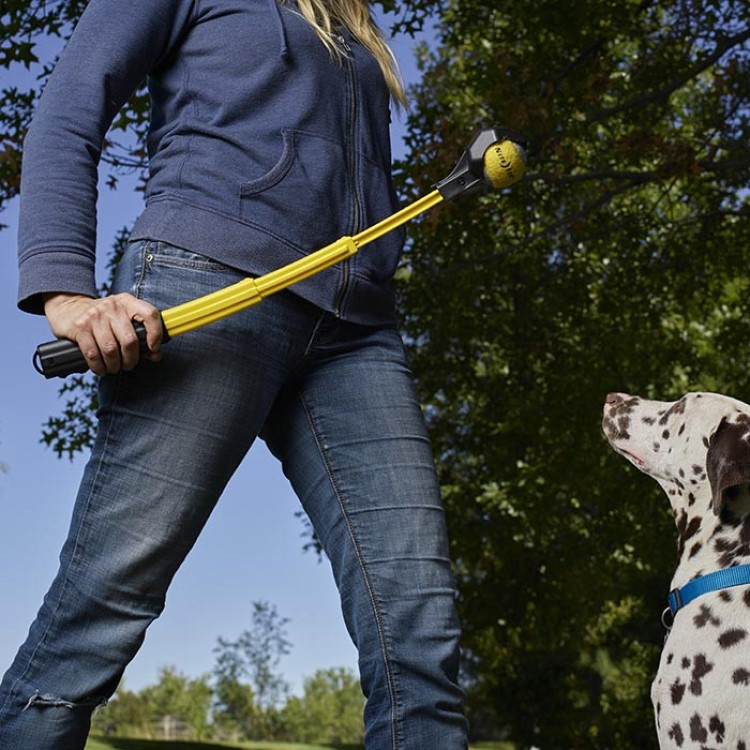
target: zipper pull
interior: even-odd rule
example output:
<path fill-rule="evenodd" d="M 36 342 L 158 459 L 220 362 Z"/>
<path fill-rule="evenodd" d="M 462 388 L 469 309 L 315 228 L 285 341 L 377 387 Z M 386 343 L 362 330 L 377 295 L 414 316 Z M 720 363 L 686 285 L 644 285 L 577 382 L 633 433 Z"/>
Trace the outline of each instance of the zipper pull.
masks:
<path fill-rule="evenodd" d="M 350 46 L 343 35 L 339 34 L 338 39 L 340 43 L 346 51 L 346 52 L 351 53 L 351 50 L 352 51 Z"/>

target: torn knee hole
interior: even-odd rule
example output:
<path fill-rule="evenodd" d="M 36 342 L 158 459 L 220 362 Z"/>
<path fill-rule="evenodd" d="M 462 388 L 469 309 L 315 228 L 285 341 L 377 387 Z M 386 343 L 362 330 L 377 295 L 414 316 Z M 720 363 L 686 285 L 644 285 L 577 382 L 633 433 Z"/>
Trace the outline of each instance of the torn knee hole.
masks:
<path fill-rule="evenodd" d="M 89 708 L 106 704 L 106 699 L 96 700 L 89 700 L 77 702 L 69 701 L 59 697 L 47 694 L 35 693 L 30 698 L 23 710 L 23 712 L 33 707 L 44 708 L 63 708 L 71 711 L 80 708 Z"/>

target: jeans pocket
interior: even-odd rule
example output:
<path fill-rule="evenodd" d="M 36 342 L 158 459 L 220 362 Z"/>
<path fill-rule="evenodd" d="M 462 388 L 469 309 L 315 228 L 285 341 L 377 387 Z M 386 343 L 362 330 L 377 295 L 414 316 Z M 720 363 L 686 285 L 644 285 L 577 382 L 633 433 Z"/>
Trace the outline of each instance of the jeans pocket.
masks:
<path fill-rule="evenodd" d="M 147 301 L 162 310 L 205 295 L 246 278 L 246 274 L 211 258 L 161 241 L 140 240 L 132 242 L 126 250 L 118 266 L 112 289 L 114 293 L 127 292 Z"/>

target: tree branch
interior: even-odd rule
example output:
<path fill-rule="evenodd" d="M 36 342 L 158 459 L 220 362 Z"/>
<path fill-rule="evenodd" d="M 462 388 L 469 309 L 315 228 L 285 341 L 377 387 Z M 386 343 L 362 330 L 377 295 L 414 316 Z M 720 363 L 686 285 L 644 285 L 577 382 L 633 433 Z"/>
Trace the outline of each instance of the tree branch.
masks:
<path fill-rule="evenodd" d="M 659 173 L 652 171 L 604 170 L 588 172 L 561 176 L 551 172 L 531 172 L 526 174 L 525 181 L 532 181 L 553 182 L 557 184 L 569 184 L 589 181 L 614 179 L 619 180 L 627 180 L 633 183 L 642 183 L 659 178 Z"/>
<path fill-rule="evenodd" d="M 661 88 L 635 97 L 616 106 L 600 110 L 587 117 L 587 123 L 592 124 L 627 110 L 640 107 L 644 105 L 668 99 L 670 95 L 719 60 L 726 52 L 750 38 L 750 28 L 727 38 L 724 43 L 715 49 L 713 53 L 689 68 L 687 72 L 671 81 Z"/>

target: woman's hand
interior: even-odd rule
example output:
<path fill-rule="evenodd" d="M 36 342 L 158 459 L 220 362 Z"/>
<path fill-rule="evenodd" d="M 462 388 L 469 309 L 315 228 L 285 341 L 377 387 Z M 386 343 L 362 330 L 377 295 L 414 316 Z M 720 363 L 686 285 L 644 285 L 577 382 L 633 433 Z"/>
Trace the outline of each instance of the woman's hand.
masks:
<path fill-rule="evenodd" d="M 151 361 L 161 360 L 162 322 L 159 312 L 154 306 L 127 293 L 113 295 L 97 299 L 82 295 L 63 293 L 44 294 L 44 310 L 52 331 L 56 336 L 70 339 L 78 345 L 90 369 L 98 375 L 133 369 L 139 360 L 139 342 L 133 325 L 133 321 L 143 323 L 146 329 L 148 350 L 144 356 Z"/>

